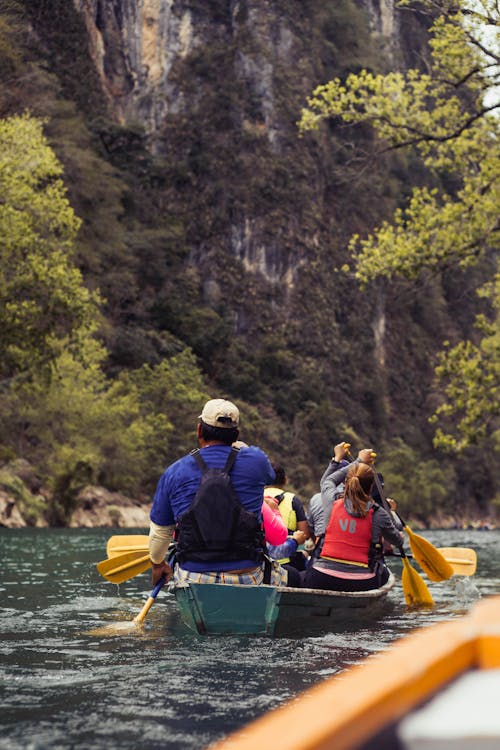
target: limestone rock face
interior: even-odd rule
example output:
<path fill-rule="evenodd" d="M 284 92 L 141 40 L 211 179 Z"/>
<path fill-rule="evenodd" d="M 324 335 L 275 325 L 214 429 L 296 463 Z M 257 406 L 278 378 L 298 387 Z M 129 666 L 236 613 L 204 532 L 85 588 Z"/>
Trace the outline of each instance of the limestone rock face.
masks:
<path fill-rule="evenodd" d="M 22 528 L 27 526 L 26 522 L 23 518 L 16 504 L 16 501 L 4 491 L 0 490 L 0 527 L 11 528 Z"/>
<path fill-rule="evenodd" d="M 175 86 L 169 79 L 169 74 L 175 61 L 184 57 L 199 42 L 204 30 L 202 25 L 195 25 L 188 4 L 171 0 L 120 0 L 113 2 L 98 0 L 74 0 L 77 10 L 83 14 L 88 32 L 90 52 L 113 110 L 118 119 L 140 121 L 151 134 L 160 126 L 169 111 L 179 107 Z"/>
<path fill-rule="evenodd" d="M 273 142 L 279 140 L 280 122 L 276 119 L 275 94 L 273 78 L 277 63 L 293 64 L 307 34 L 307 18 L 303 28 L 297 28 L 280 8 L 266 0 L 231 0 L 224 11 L 214 12 L 209 3 L 199 3 L 181 0 L 73 0 L 76 8 L 83 16 L 88 31 L 90 52 L 112 108 L 119 119 L 141 122 L 152 135 L 160 128 L 166 116 L 182 110 L 185 96 L 172 74 L 175 64 L 199 47 L 224 38 L 231 44 L 244 31 L 247 43 L 236 50 L 234 74 L 244 82 L 250 82 L 262 106 L 268 138 Z M 373 32 L 397 44 L 398 28 L 394 0 L 364 0 Z"/>
<path fill-rule="evenodd" d="M 121 494 L 108 491 L 102 487 L 88 486 L 81 491 L 77 497 L 78 507 L 72 515 L 69 526 L 73 528 L 113 527 L 124 528 L 149 528 L 149 516 L 150 504 L 128 498 Z"/>
<path fill-rule="evenodd" d="M 184 116 L 190 121 L 192 112 L 203 108 L 205 95 L 213 84 L 211 79 L 203 80 L 208 58 L 223 51 L 233 62 L 222 74 L 223 81 L 244 92 L 244 103 L 232 101 L 234 128 L 231 139 L 254 139 L 265 143 L 270 157 L 283 158 L 291 140 L 297 140 L 296 119 L 308 95 L 322 79 L 311 46 L 315 33 L 308 10 L 299 3 L 272 3 L 267 0 L 230 0 L 211 3 L 199 0 L 72 0 L 83 18 L 88 34 L 90 52 L 113 117 L 122 124 L 139 123 L 146 131 L 151 152 L 162 154 L 165 148 L 165 131 L 169 120 Z M 241 263 L 246 272 L 281 286 L 287 296 L 293 291 L 299 274 L 314 251 L 307 247 L 308 240 L 299 240 L 293 214 L 271 228 L 268 220 L 249 212 L 237 217 L 225 233 L 223 247 Z M 365 0 L 352 6 L 364 6 L 372 36 L 383 37 L 386 52 L 397 46 L 398 28 L 394 0 Z M 210 247 L 191 247 L 190 263 L 200 268 L 200 259 L 209 257 Z M 196 83 L 187 84 L 182 67 L 187 58 L 197 69 Z M 319 185 L 314 203 L 321 204 L 321 190 Z M 284 80 L 292 86 L 291 91 L 281 89 Z M 313 11 L 319 15 L 323 12 L 318 2 Z"/>

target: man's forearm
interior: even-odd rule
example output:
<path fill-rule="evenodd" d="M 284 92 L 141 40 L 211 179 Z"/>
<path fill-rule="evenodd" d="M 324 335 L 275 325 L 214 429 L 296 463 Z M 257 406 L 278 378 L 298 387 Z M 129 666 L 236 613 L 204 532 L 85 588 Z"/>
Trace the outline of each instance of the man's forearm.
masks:
<path fill-rule="evenodd" d="M 164 561 L 171 540 L 172 542 L 174 526 L 161 526 L 150 521 L 149 542 L 149 554 L 151 560 L 156 566 Z"/>

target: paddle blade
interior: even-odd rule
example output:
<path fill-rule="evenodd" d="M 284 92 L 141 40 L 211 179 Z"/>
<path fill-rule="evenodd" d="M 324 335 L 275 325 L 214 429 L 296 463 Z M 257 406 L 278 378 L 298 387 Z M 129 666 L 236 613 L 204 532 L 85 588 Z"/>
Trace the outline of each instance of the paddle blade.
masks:
<path fill-rule="evenodd" d="M 424 581 L 418 573 L 410 564 L 405 556 L 403 559 L 402 584 L 406 602 L 409 607 L 422 606 L 433 607 L 434 603 L 433 599 Z"/>
<path fill-rule="evenodd" d="M 408 535 L 410 547 L 414 558 L 431 581 L 439 582 L 450 578 L 453 574 L 453 568 L 436 547 L 424 538 L 416 534 L 406 525 L 404 529 Z"/>
<path fill-rule="evenodd" d="M 146 535 L 115 535 L 108 540 L 106 549 L 108 557 L 113 557 L 127 552 L 142 551 L 144 555 L 148 551 L 149 537 Z"/>
<path fill-rule="evenodd" d="M 476 572 L 477 566 L 477 555 L 474 549 L 469 548 L 451 547 L 439 548 L 439 551 L 451 566 L 455 575 L 472 576 Z"/>
<path fill-rule="evenodd" d="M 97 568 L 98 572 L 109 581 L 118 584 L 138 575 L 150 568 L 152 564 L 148 554 L 141 551 L 135 551 L 124 553 L 98 563 Z"/>

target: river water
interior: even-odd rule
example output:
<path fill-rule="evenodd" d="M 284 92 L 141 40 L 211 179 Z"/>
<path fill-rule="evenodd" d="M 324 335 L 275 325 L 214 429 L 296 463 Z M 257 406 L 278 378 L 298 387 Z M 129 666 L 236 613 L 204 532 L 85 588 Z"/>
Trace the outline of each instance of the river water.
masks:
<path fill-rule="evenodd" d="M 0 529 L 1 568 L 0 589 L 0 703 L 0 750 L 181 750 L 198 750 L 327 677 L 355 664 L 369 654 L 388 648 L 393 640 L 419 626 L 463 615 L 483 596 L 500 593 L 500 531 L 431 531 L 422 533 L 435 545 L 473 547 L 478 553 L 478 571 L 473 578 L 454 578 L 446 582 L 428 584 L 437 606 L 431 611 L 408 611 L 401 587 L 401 562 L 390 558 L 390 566 L 399 582 L 390 595 L 390 613 L 368 627 L 297 638 L 280 638 L 221 636 L 203 637 L 187 631 L 179 619 L 172 594 L 161 592 L 143 627 L 112 631 L 113 635 L 91 633 L 115 622 L 130 621 L 141 609 L 151 589 L 149 572 L 116 587 L 99 576 L 94 564 L 105 557 L 106 540 L 114 533 L 111 529 Z"/>

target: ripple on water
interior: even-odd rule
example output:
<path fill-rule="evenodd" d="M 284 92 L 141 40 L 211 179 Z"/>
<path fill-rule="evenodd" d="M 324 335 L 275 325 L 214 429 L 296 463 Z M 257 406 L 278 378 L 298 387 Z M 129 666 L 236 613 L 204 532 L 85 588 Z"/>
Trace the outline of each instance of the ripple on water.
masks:
<path fill-rule="evenodd" d="M 328 676 L 338 673 L 367 656 L 389 648 L 394 640 L 420 626 L 462 616 L 479 596 L 499 592 L 500 572 L 499 533 L 433 532 L 425 535 L 437 546 L 470 546 L 478 550 L 478 574 L 472 579 L 454 579 L 442 584 L 428 583 L 436 604 L 435 610 L 410 611 L 405 604 L 401 584 L 401 562 L 390 563 L 399 581 L 390 596 L 392 608 L 379 620 L 357 627 L 345 625 L 336 632 L 290 638 L 201 637 L 187 631 L 180 621 L 173 597 L 164 591 L 148 615 L 144 628 L 128 628 L 128 623 L 140 611 L 150 591 L 150 577 L 145 574 L 117 587 L 101 580 L 94 564 L 105 556 L 106 541 L 112 530 L 9 530 L 9 534 L 0 532 L 8 563 L 3 572 L 0 618 L 0 698 L 5 709 L 0 716 L 0 750 L 109 750 L 110 746 L 126 750 L 197 750 Z M 87 632 L 116 623 L 126 627 L 111 637 Z M 30 546 L 34 565 L 21 564 L 21 551 Z"/>

